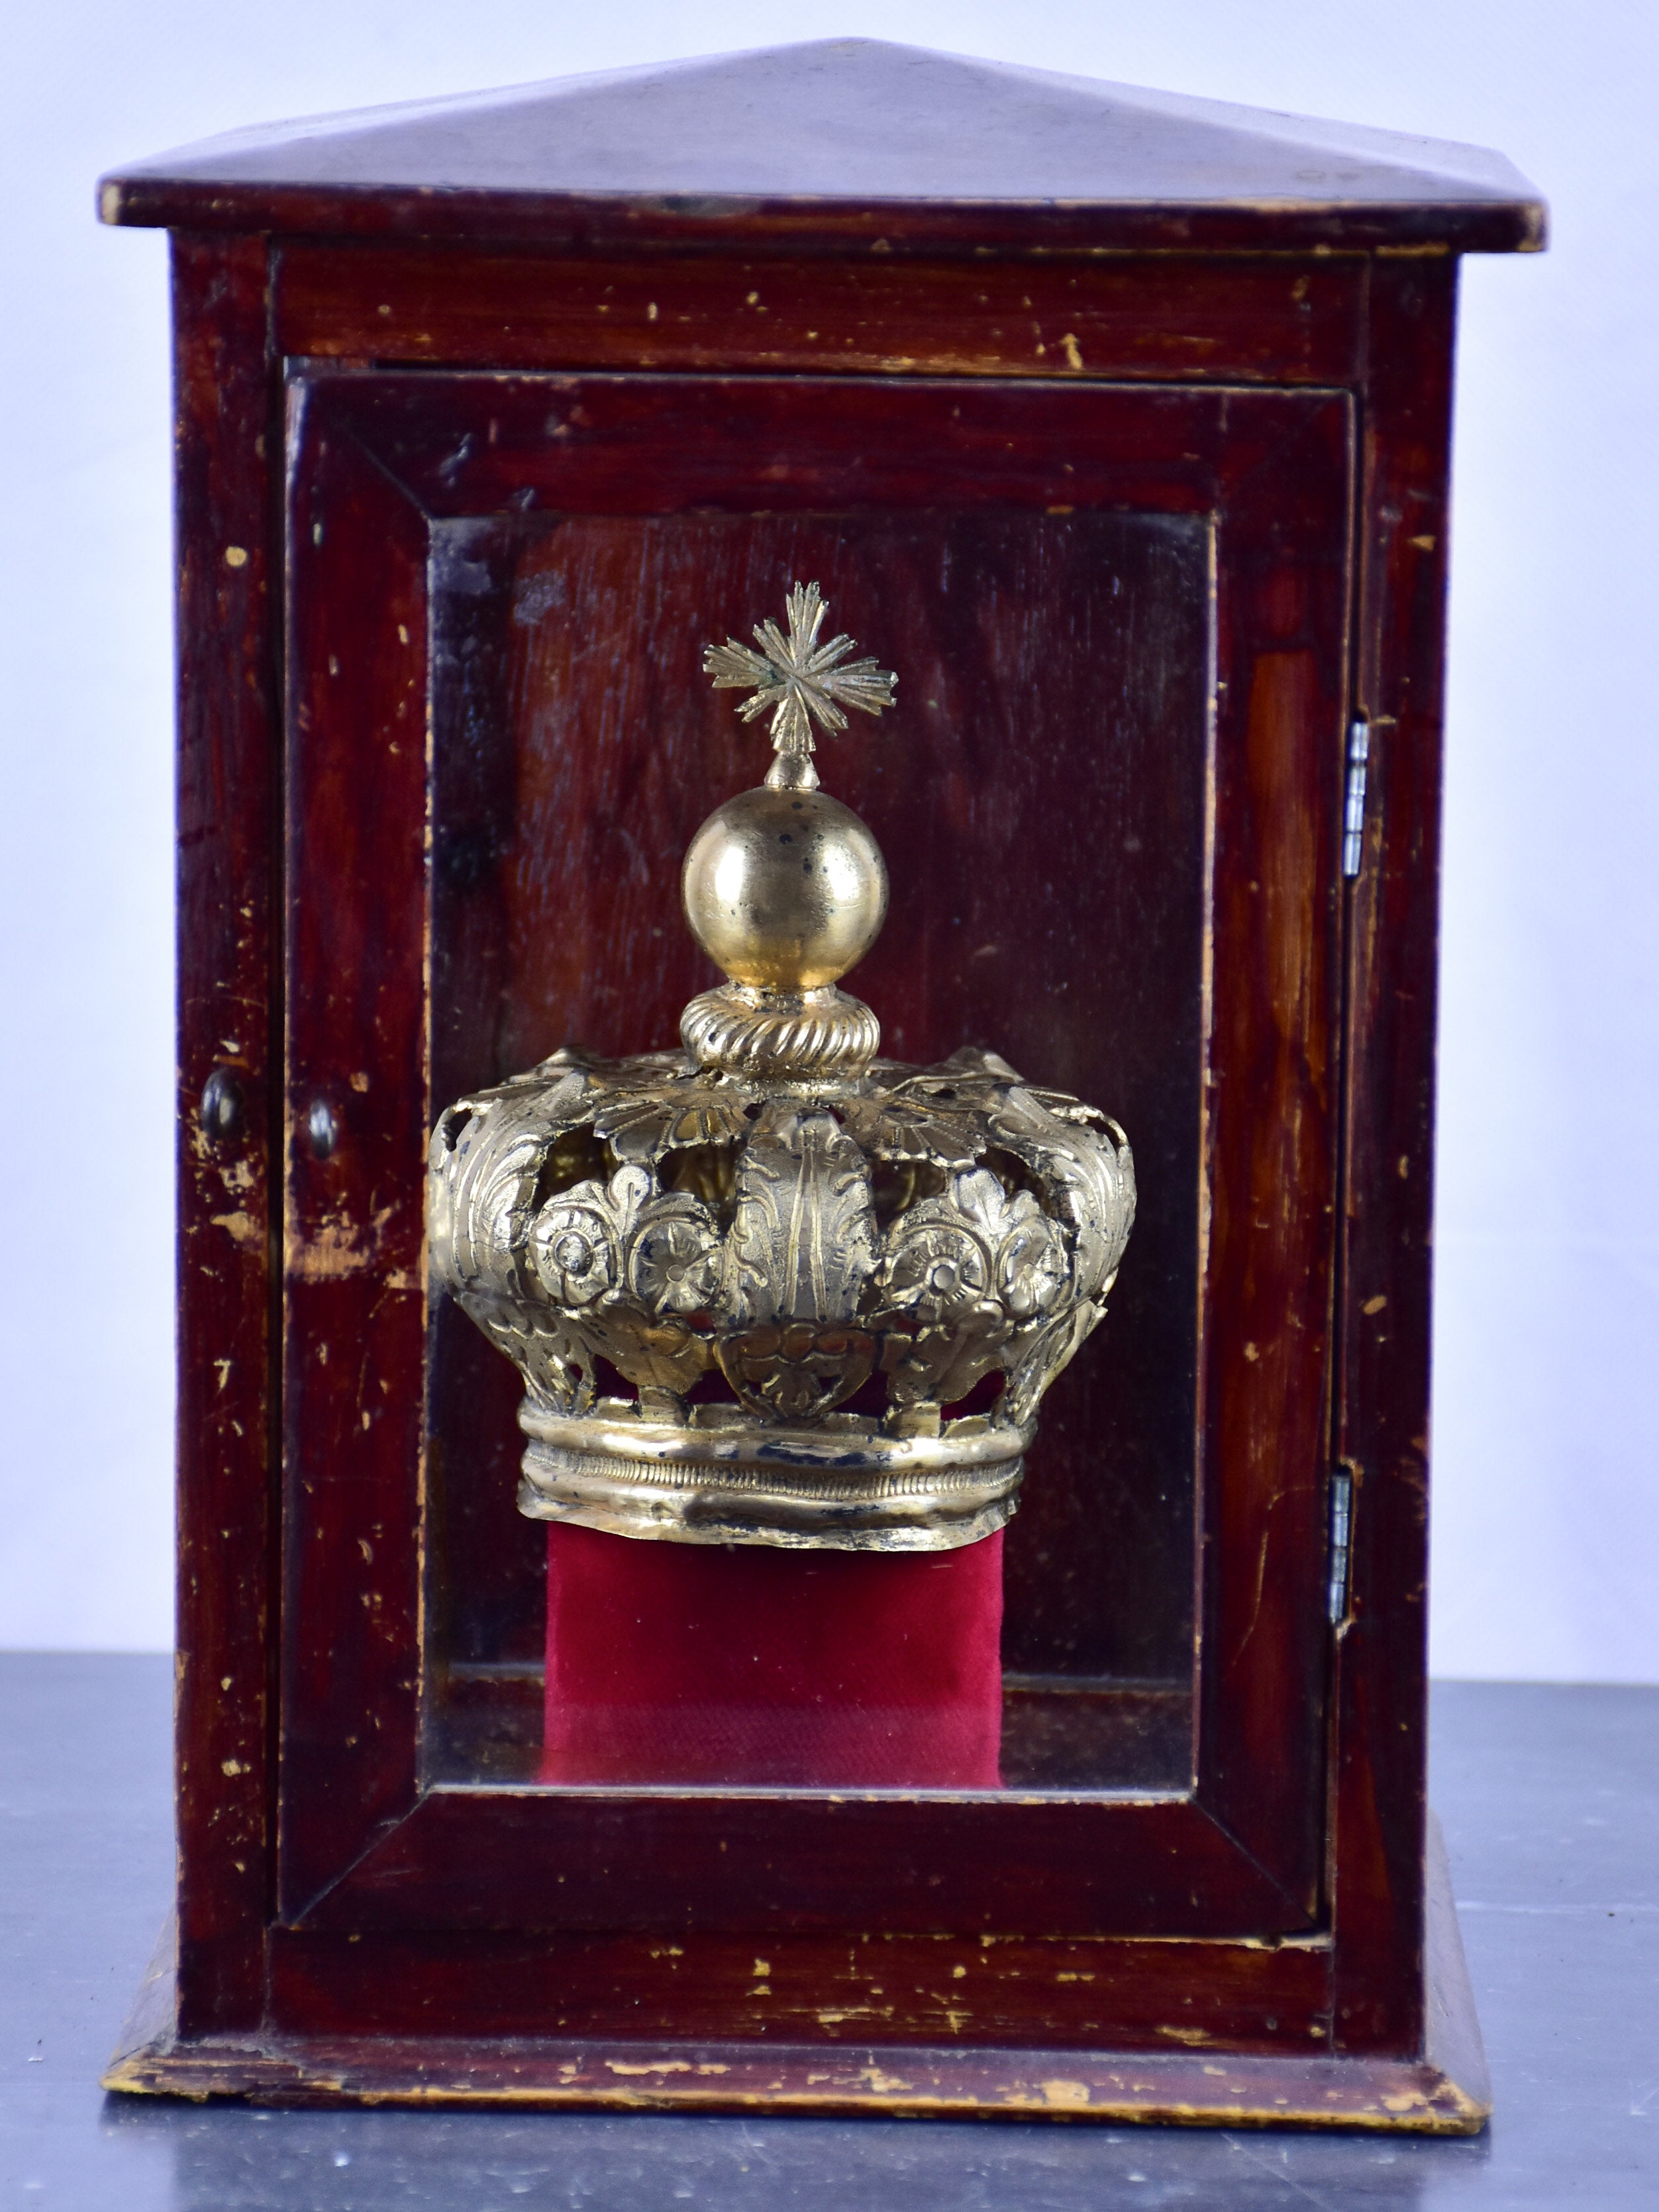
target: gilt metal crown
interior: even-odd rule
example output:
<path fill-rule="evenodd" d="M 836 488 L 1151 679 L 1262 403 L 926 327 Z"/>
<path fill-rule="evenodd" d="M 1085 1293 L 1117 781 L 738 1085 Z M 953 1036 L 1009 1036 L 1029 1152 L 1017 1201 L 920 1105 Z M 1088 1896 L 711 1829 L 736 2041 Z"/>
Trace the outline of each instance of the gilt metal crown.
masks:
<path fill-rule="evenodd" d="M 766 783 L 720 807 L 692 840 L 683 877 L 687 919 L 729 979 L 686 1007 L 680 1049 L 609 1061 L 568 1047 L 523 1075 L 459 1101 L 440 1118 L 431 1148 L 428 1212 L 434 1277 L 524 1375 L 522 1510 L 640 1537 L 873 1549 L 943 1549 L 977 1540 L 1011 1517 L 1042 1395 L 1099 1321 L 1133 1219 L 1133 1166 L 1122 1130 L 1091 1105 L 1026 1082 L 994 1054 L 968 1048 L 927 1069 L 878 1060 L 876 1017 L 836 984 L 874 940 L 886 908 L 885 868 L 866 826 L 817 786 L 811 725 L 844 726 L 837 701 L 875 712 L 892 703 L 894 679 L 840 639 L 817 645 L 825 607 L 816 584 L 790 593 L 788 634 L 757 624 L 758 654 L 729 640 L 705 655 L 716 685 L 752 688 L 745 718 L 771 705 L 775 760 Z M 606 1365 L 635 1395 L 601 1395 L 597 1377 Z"/>

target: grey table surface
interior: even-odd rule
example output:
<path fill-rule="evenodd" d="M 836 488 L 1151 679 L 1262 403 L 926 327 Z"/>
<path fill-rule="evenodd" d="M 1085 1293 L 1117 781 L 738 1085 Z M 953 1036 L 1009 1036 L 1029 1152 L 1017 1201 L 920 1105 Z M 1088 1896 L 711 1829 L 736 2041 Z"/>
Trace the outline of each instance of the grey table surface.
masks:
<path fill-rule="evenodd" d="M 1445 1684 L 1434 1692 L 1433 1774 L 1493 2076 L 1497 2117 L 1481 2138 L 1443 2141 L 1048 2124 L 375 2111 L 270 2112 L 102 2096 L 96 2085 L 167 1905 L 171 1872 L 167 1661 L 153 1657 L 0 1655 L 0 2208 L 72 2207 L 85 2212 L 362 2212 L 420 2207 L 457 2212 L 713 2207 L 1059 2212 L 1106 2207 L 1272 2208 L 1659 2206 L 1659 1690 Z"/>

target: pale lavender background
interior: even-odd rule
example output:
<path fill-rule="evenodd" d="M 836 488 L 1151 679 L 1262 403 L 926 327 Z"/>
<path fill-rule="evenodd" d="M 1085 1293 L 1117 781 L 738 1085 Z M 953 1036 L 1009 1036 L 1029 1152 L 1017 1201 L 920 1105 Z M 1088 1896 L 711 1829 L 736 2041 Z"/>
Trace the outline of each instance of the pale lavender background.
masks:
<path fill-rule="evenodd" d="M 860 2 L 830 7 L 795 34 L 862 33 L 1501 148 L 1548 193 L 1555 216 L 1549 256 L 1466 264 L 1455 551 L 1436 1423 L 1435 1665 L 1445 1674 L 1659 1681 L 1659 1528 L 1654 1344 L 1659 1337 L 1659 1007 L 1653 986 L 1659 774 L 1653 678 L 1659 466 L 1658 12 L 1644 0 L 1163 0 Z M 170 1640 L 169 438 L 163 240 L 94 224 L 93 179 L 113 164 L 238 125 L 786 40 L 789 15 L 758 4 L 527 5 L 527 0 L 285 0 L 275 11 L 190 0 L 59 0 L 10 15 L 0 78 L 4 529 L 0 531 L 0 1025 L 9 1080 L 0 1274 L 0 1644 L 159 1648 Z"/>

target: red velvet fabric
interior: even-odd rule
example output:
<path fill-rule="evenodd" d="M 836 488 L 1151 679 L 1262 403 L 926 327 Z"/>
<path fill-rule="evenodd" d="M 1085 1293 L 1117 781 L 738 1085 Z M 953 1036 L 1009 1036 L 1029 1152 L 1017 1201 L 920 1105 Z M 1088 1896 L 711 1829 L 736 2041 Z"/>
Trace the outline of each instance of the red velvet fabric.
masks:
<path fill-rule="evenodd" d="M 987 1789 L 999 1786 L 1002 1534 L 942 1553 L 890 1554 L 641 1541 L 556 1522 L 549 1527 L 546 1698 L 543 1776 L 546 1780 Z"/>

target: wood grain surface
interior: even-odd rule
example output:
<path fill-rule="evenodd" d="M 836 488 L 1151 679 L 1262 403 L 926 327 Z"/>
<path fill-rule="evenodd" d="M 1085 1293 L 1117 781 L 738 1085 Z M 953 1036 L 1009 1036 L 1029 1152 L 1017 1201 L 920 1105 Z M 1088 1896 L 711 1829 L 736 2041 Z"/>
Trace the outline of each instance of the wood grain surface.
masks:
<path fill-rule="evenodd" d="M 280 1191 L 282 1158 L 274 998 L 280 515 L 272 489 L 278 430 L 265 352 L 267 253 L 259 240 L 179 240 L 173 245 L 179 670 L 177 806 L 178 1108 L 177 1730 L 180 2023 L 187 2033 L 237 2029 L 258 2019 L 264 2002 L 264 1925 L 270 1880 L 268 1833 L 276 1717 L 271 1683 L 278 1468 L 270 1436 L 277 1396 L 271 1299 L 273 1185 Z M 228 1105 L 228 1126 L 204 1115 L 204 1094 L 215 1081 Z"/>
<path fill-rule="evenodd" d="M 309 445 L 289 517 L 289 667 L 287 794 L 286 1115 L 289 1139 L 283 1231 L 283 1425 L 284 1486 L 281 1895 L 292 1911 L 361 1849 L 362 1835 L 413 1805 L 418 1770 L 422 1452 L 419 1353 L 425 1322 L 424 1230 L 416 1174 L 430 1121 L 426 1009 L 418 987 L 426 943 L 426 546 L 420 520 L 352 441 L 323 437 Z M 304 562 L 326 547 L 328 589 L 307 591 Z"/>
<path fill-rule="evenodd" d="M 278 347 L 288 355 L 408 365 L 718 371 L 739 355 L 756 371 L 900 376 L 961 374 L 1337 385 L 1353 379 L 1363 352 L 1366 260 L 1355 253 L 1318 262 L 1192 254 L 1066 263 L 762 258 L 641 253 L 607 258 L 478 252 L 458 246 L 291 242 L 279 253 L 275 295 Z"/>
<path fill-rule="evenodd" d="M 1336 1455 L 1355 1475 L 1352 1600 L 1338 1648 L 1332 1855 L 1334 1923 L 1342 1934 L 1336 2030 L 1346 2048 L 1399 2049 L 1423 2033 L 1423 1863 L 1426 1778 L 1428 1505 L 1433 1133 L 1446 563 L 1455 270 L 1380 267 L 1373 286 L 1356 691 L 1373 729 L 1366 862 L 1352 893 L 1347 1044 L 1350 1063 Z"/>

